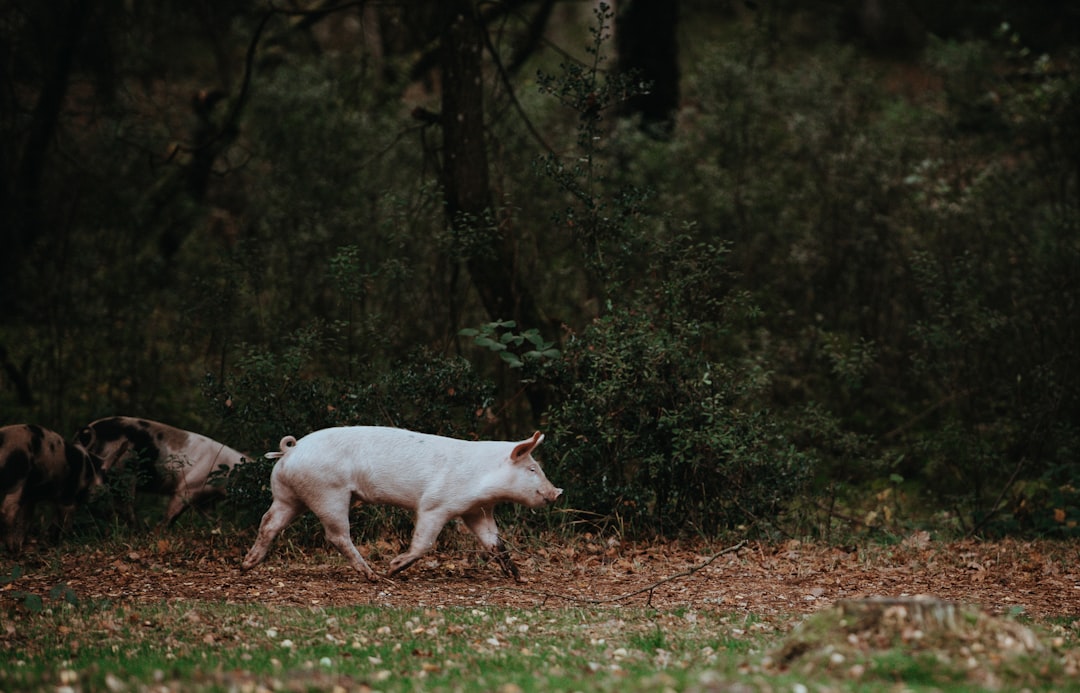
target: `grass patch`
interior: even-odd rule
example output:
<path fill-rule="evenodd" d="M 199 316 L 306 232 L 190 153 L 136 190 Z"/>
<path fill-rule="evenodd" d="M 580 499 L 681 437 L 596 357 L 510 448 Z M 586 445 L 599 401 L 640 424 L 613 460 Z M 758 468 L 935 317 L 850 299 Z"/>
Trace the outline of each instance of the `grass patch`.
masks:
<path fill-rule="evenodd" d="M 188 690 L 305 690 L 310 689 L 377 690 L 648 690 L 660 683 L 681 688 L 696 684 L 703 673 L 736 681 L 744 655 L 783 625 L 763 624 L 749 632 L 741 628 L 742 617 L 688 612 L 680 616 L 647 610 L 597 609 L 519 610 L 500 608 L 390 609 L 369 606 L 324 608 L 258 606 L 217 603 L 177 603 L 152 605 L 58 604 L 36 613 L 9 610 L 4 617 L 4 660 L 0 667 L 0 690 L 52 690 L 63 685 L 75 690 L 136 690 L 149 686 Z"/>
<path fill-rule="evenodd" d="M 1076 662 L 1075 641 L 1034 658 L 1012 657 L 989 664 L 981 659 L 977 671 L 959 655 L 891 646 L 878 650 L 847 651 L 824 636 L 817 637 L 784 666 L 774 653 L 808 639 L 806 627 L 791 629 L 793 620 L 692 610 L 679 613 L 611 607 L 521 610 L 506 608 L 389 609 L 368 605 L 330 608 L 194 602 L 125 605 L 53 602 L 37 613 L 13 603 L 4 610 L 0 690 L 147 690 L 224 691 L 228 690 L 455 691 L 488 690 L 511 691 L 573 690 L 590 691 L 715 690 L 739 685 L 748 690 L 798 690 L 800 686 L 845 690 L 887 689 L 899 683 L 910 689 L 963 690 L 1024 686 L 1031 690 L 1063 689 L 1072 680 L 1069 667 Z"/>

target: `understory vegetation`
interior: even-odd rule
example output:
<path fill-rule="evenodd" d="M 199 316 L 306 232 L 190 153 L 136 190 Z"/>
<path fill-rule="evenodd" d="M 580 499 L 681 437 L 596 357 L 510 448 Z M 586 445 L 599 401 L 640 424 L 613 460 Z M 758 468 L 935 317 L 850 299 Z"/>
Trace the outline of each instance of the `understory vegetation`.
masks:
<path fill-rule="evenodd" d="M 21 288 L 0 322 L 0 423 L 39 422 L 68 435 L 95 417 L 118 414 L 147 417 L 211 435 L 254 458 L 227 480 L 234 493 L 219 510 L 223 521 L 251 531 L 268 504 L 269 463 L 258 458 L 286 436 L 347 423 L 389 425 L 460 437 L 523 439 L 539 428 L 548 435 L 539 453 L 550 479 L 567 490 L 559 514 L 518 514 L 519 521 L 639 536 L 715 535 L 732 530 L 771 537 L 899 536 L 923 528 L 955 535 L 1077 536 L 1080 509 L 1080 86 L 1074 49 L 1037 50 L 1011 26 L 963 37 L 930 37 L 918 57 L 880 57 L 835 40 L 800 41 L 790 25 L 747 14 L 711 13 L 692 4 L 680 31 L 684 97 L 671 132 L 659 136 L 619 110 L 628 97 L 650 86 L 610 70 L 613 14 L 602 7 L 564 30 L 568 52 L 538 51 L 515 73 L 485 65 L 484 136 L 490 205 L 448 220 L 436 86 L 409 73 L 414 54 L 368 56 L 358 49 L 310 50 L 288 32 L 286 18 L 237 11 L 223 35 L 232 80 L 251 79 L 219 102 L 198 91 L 222 71 L 201 47 L 195 19 L 172 7 L 115 27 L 114 84 L 95 83 L 93 69 L 78 74 L 40 192 L 47 222 L 22 259 Z M 494 315 L 480 277 L 511 274 L 515 309 Z M 172 36 L 144 40 L 137 23 L 171 19 Z M 203 126 L 224 128 L 213 138 L 192 140 L 191 93 Z M 513 44 L 493 32 L 491 49 L 508 64 Z M 323 652 L 315 647 L 301 656 L 319 668 Z"/>

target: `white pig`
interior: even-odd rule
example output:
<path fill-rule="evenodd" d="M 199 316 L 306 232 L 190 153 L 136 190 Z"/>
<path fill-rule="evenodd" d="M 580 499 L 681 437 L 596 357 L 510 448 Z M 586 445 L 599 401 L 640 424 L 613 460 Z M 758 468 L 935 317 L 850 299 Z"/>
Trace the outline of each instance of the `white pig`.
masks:
<path fill-rule="evenodd" d="M 523 442 L 466 441 L 386 427 L 357 426 L 322 429 L 297 440 L 289 435 L 281 440 L 281 451 L 266 456 L 280 457 L 271 474 L 272 504 L 263 517 L 256 541 L 240 565 L 246 571 L 262 561 L 276 535 L 301 513 L 311 509 L 321 521 L 328 541 L 344 554 L 353 568 L 374 582 L 377 578 L 350 539 L 349 509 L 354 502 L 395 505 L 415 512 L 415 526 L 409 550 L 390 561 L 390 576 L 407 568 L 433 547 L 443 526 L 458 516 L 497 561 L 505 574 L 521 581 L 520 575 L 497 531 L 493 511 L 499 502 L 516 502 L 536 509 L 554 502 L 563 492 L 552 485 L 531 453 L 544 439 L 539 431 Z"/>

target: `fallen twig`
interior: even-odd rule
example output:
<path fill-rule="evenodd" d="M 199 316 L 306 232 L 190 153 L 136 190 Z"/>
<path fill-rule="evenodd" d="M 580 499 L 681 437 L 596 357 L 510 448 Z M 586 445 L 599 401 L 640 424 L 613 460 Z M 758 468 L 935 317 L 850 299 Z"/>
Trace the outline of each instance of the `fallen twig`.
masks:
<path fill-rule="evenodd" d="M 495 589 L 519 592 L 539 596 L 544 598 L 542 605 L 546 605 L 547 599 L 554 598 L 574 602 L 590 604 L 601 604 L 618 602 L 647 592 L 649 596 L 646 602 L 646 606 L 650 606 L 654 591 L 660 586 L 680 578 L 688 577 L 708 566 L 721 556 L 738 551 L 746 545 L 747 541 L 745 539 L 732 546 L 726 548 L 714 554 L 700 564 L 692 567 L 685 571 L 666 577 L 647 586 L 621 595 L 599 599 L 582 597 L 561 593 L 510 587 L 501 587 Z"/>

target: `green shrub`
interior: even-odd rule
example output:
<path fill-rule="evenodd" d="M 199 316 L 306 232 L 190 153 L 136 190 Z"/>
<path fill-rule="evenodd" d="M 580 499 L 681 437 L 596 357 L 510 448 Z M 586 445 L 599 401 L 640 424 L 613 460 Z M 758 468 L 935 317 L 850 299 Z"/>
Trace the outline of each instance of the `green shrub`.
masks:
<path fill-rule="evenodd" d="M 577 150 L 564 157 L 548 156 L 535 168 L 572 202 L 554 216 L 560 227 L 569 228 L 584 261 L 593 298 L 600 303 L 599 317 L 582 329 L 568 333 L 560 356 L 539 370 L 555 392 L 548 418 L 554 441 L 547 458 L 558 483 L 566 488 L 566 504 L 591 522 L 613 523 L 629 533 L 710 532 L 774 516 L 809 479 L 810 464 L 785 438 L 782 424 L 762 405 L 770 375 L 745 349 L 757 311 L 747 292 L 737 290 L 738 278 L 728 268 L 729 247 L 715 226 L 682 221 L 653 190 L 648 175 L 637 177 L 641 137 L 633 129 L 604 124 L 614 105 L 640 87 L 623 78 L 600 73 L 608 16 L 601 4 L 586 65 L 563 65 L 560 75 L 540 75 L 541 89 L 577 114 Z"/>
<path fill-rule="evenodd" d="M 755 405 L 753 394 L 765 379 L 744 364 L 728 366 L 706 359 L 694 344 L 693 334 L 671 331 L 641 311 L 613 310 L 567 344 L 559 403 L 549 415 L 554 438 L 554 474 L 566 489 L 566 505 L 588 517 L 600 517 L 631 533 L 676 533 L 693 530 L 709 533 L 758 520 L 771 520 L 804 486 L 812 471 L 809 461 L 787 441 L 778 422 Z"/>

